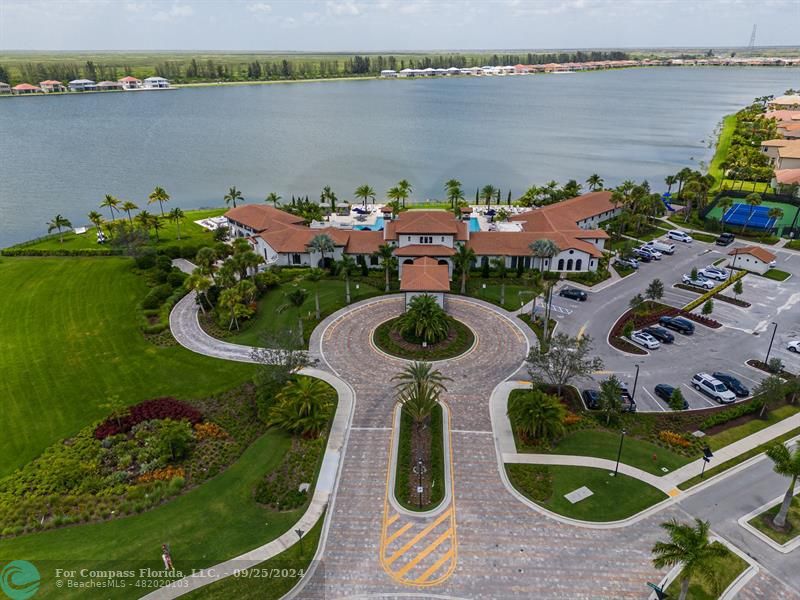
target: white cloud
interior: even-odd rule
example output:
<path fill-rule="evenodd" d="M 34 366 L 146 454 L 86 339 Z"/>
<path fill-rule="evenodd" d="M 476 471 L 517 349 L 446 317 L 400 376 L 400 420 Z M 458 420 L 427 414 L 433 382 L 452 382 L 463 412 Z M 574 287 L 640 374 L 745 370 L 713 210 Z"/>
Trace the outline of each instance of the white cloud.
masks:
<path fill-rule="evenodd" d="M 268 14 L 272 12 L 272 7 L 270 4 L 263 2 L 255 2 L 247 5 L 247 10 L 252 13 L 259 14 Z"/>
<path fill-rule="evenodd" d="M 167 10 L 160 10 L 153 14 L 151 18 L 153 21 L 162 22 L 166 22 L 188 17 L 192 16 L 194 14 L 194 10 L 192 6 L 184 4 L 174 4 Z"/>
<path fill-rule="evenodd" d="M 359 16 L 362 12 L 361 7 L 353 0 L 328 0 L 326 3 L 326 7 L 328 14 L 335 16 Z"/>

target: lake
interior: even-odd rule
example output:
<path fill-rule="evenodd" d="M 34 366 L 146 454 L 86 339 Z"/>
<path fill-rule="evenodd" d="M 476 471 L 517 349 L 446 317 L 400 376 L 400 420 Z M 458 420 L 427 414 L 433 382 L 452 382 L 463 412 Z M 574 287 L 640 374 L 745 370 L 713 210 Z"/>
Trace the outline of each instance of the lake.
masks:
<path fill-rule="evenodd" d="M 462 181 L 469 201 L 479 185 L 492 184 L 518 197 L 530 185 L 575 178 L 582 183 L 592 172 L 600 174 L 610 186 L 627 179 L 648 180 L 659 190 L 664 177 L 687 165 L 694 168 L 714 154 L 709 142 L 719 120 L 760 95 L 777 94 L 800 83 L 800 68 L 639 68 L 578 74 L 414 80 L 377 80 L 188 88 L 159 92 L 117 93 L 0 99 L 0 247 L 45 234 L 47 221 L 60 212 L 76 226 L 87 224 L 86 215 L 109 193 L 142 206 L 156 184 L 172 195 L 170 206 L 193 207 L 219 206 L 229 186 L 238 186 L 248 201 L 262 201 L 271 190 L 288 199 L 293 194 L 318 198 L 321 187 L 329 184 L 341 200 L 350 199 L 359 184 L 372 184 L 381 201 L 386 190 L 404 177 L 413 184 L 415 200 L 444 197 L 443 182 L 454 177 Z"/>

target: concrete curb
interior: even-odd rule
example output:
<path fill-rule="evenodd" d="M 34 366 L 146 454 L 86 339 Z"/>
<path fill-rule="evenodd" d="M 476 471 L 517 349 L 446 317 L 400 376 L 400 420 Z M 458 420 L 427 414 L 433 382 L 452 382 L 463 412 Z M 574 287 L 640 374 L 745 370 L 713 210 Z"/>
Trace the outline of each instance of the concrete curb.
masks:
<path fill-rule="evenodd" d="M 783 501 L 784 495 L 782 495 L 762 505 L 737 520 L 738 524 L 744 529 L 755 536 L 768 545 L 775 551 L 785 554 L 789 553 L 800 547 L 800 533 L 791 540 L 783 544 L 780 544 L 756 528 L 749 524 L 750 520 L 764 512 L 768 509 L 777 505 Z M 800 494 L 800 484 L 798 484 L 793 492 L 795 496 Z"/>

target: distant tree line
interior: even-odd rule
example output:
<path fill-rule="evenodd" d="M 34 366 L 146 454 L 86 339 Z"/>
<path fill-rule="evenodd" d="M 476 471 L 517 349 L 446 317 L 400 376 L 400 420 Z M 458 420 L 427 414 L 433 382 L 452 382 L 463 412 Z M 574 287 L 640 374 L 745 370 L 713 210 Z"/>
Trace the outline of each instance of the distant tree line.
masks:
<path fill-rule="evenodd" d="M 71 62 L 24 63 L 18 66 L 18 74 L 0 64 L 0 80 L 14 85 L 23 81 L 35 84 L 48 79 L 67 81 L 83 78 L 95 81 L 114 80 L 127 75 L 149 76 L 158 75 L 177 83 L 211 81 L 245 81 L 326 78 L 378 75 L 384 69 L 401 70 L 405 68 L 463 68 L 488 65 L 538 64 L 630 59 L 628 53 L 617 51 L 579 51 L 575 52 L 507 54 L 446 54 L 422 56 L 394 55 L 356 55 L 345 58 L 315 58 L 297 57 L 235 63 L 228 61 L 190 57 L 180 60 L 168 60 L 154 64 L 152 68 L 102 64 L 90 60 L 83 64 Z"/>

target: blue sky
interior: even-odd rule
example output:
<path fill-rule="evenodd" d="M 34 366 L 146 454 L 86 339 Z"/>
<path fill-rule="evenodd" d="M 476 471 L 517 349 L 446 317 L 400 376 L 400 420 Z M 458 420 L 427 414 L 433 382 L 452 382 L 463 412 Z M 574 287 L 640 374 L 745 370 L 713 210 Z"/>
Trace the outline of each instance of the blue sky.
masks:
<path fill-rule="evenodd" d="M 0 49 L 41 50 L 162 50 L 369 51 L 452 49 L 567 48 L 691 46 L 707 47 L 747 45 L 753 23 L 758 25 L 757 45 L 799 45 L 800 0 L 227 0 L 0 0 Z"/>

